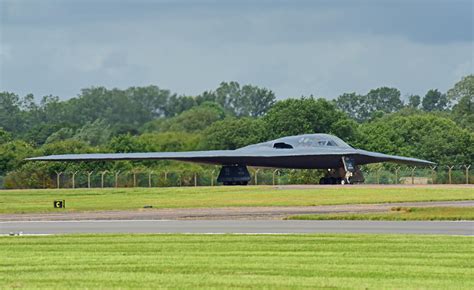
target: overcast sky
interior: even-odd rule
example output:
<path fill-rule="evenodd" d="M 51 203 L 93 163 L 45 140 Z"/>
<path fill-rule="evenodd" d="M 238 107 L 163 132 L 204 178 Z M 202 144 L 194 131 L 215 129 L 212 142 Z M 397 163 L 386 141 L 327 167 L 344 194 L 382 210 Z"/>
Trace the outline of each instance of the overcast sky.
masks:
<path fill-rule="evenodd" d="M 57 95 L 64 99 L 76 96 L 82 88 L 93 86 L 120 87 L 155 85 L 182 94 L 196 95 L 206 90 L 215 89 L 221 81 L 236 81 L 269 88 L 280 98 L 312 95 L 333 98 L 345 92 L 365 93 L 373 87 L 392 86 L 399 88 L 404 96 L 411 94 L 424 94 L 428 89 L 435 88 L 446 91 L 465 75 L 474 73 L 474 35 L 473 28 L 474 0 L 338 1 L 100 1 L 0 0 L 0 91 L 11 91 L 23 95 L 31 92 L 37 97 L 49 94 Z"/>

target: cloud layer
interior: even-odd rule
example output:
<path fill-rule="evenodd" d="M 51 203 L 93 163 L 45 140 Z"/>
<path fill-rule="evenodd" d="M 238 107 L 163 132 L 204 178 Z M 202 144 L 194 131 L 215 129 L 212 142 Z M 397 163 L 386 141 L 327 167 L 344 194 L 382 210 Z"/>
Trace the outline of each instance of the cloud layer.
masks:
<path fill-rule="evenodd" d="M 313 95 L 333 98 L 344 92 L 354 91 L 362 93 L 379 86 L 394 86 L 402 90 L 403 94 L 424 94 L 428 89 L 435 88 L 445 91 L 463 76 L 473 72 L 473 1 L 360 1 L 355 5 L 353 1 L 289 2 L 260 2 L 256 5 L 240 1 L 210 2 L 114 1 L 45 1 L 6 1 L 1 2 L 0 90 L 14 91 L 22 95 L 31 92 L 38 96 L 52 94 L 67 98 L 77 95 L 81 88 L 98 85 L 121 88 L 153 84 L 180 93 L 194 95 L 216 87 L 222 81 L 232 80 L 267 87 L 275 91 L 279 98 Z"/>

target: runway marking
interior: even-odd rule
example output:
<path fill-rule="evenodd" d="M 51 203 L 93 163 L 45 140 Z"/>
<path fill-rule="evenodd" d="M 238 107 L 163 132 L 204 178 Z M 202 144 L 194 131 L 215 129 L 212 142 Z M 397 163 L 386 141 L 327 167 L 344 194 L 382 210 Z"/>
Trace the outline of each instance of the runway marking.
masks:
<path fill-rule="evenodd" d="M 90 221 L 43 221 L 7 222 L 0 223 L 0 233 L 6 234 L 13 233 L 37 234 L 110 233 L 185 233 L 220 234 L 233 233 L 246 234 L 282 234 L 305 233 L 326 233 L 407 234 L 427 234 L 474 235 L 474 221 L 306 221 L 284 220 L 267 220 L 243 221 L 235 220 L 221 221 L 203 220 L 199 221 L 193 220 L 182 221 L 170 220 L 149 220 L 145 221 L 139 220 L 94 220 Z"/>
<path fill-rule="evenodd" d="M 0 224 L 15 223 L 69 223 L 78 222 L 76 223 L 85 222 L 98 222 L 96 223 L 105 222 L 138 222 L 136 221 L 143 222 L 172 222 L 177 220 L 154 219 L 148 220 L 123 220 L 119 219 L 115 220 L 107 219 L 109 220 L 100 220 L 92 219 L 90 220 L 44 220 L 29 221 L 31 220 L 25 221 L 0 221 Z M 181 220 L 184 221 L 186 220 Z"/>

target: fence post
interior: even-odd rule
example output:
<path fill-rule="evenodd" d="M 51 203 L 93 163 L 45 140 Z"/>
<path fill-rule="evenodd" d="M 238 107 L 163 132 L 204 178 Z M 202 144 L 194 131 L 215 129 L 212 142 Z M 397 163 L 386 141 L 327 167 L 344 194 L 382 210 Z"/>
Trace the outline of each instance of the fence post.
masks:
<path fill-rule="evenodd" d="M 168 171 L 164 171 L 164 180 L 166 186 L 167 180 Z"/>
<path fill-rule="evenodd" d="M 466 178 L 466 184 L 469 184 L 469 170 L 471 166 L 471 165 L 468 166 L 464 165 Z"/>
<path fill-rule="evenodd" d="M 136 187 L 136 174 L 138 174 L 134 171 L 132 171 L 133 179 L 133 187 Z"/>
<path fill-rule="evenodd" d="M 88 173 L 87 171 L 88 178 L 87 176 L 88 180 L 88 187 L 90 190 L 91 186 L 91 176 L 93 172 L 94 171 L 89 171 Z"/>
<path fill-rule="evenodd" d="M 431 176 L 432 174 L 432 183 L 435 184 L 435 179 L 436 173 L 435 169 L 436 171 L 437 166 L 430 166 L 432 172 Z"/>
<path fill-rule="evenodd" d="M 450 165 L 447 166 L 448 170 L 448 176 L 449 184 L 452 184 L 452 168 L 453 170 L 454 166 L 448 166 Z"/>
<path fill-rule="evenodd" d="M 64 172 L 59 172 L 55 171 L 56 175 L 57 190 L 58 189 L 60 188 L 60 177 L 63 173 Z"/>
<path fill-rule="evenodd" d="M 121 171 L 117 171 L 115 174 L 115 187 L 118 188 L 118 179 L 120 172 Z"/>
<path fill-rule="evenodd" d="M 256 169 L 255 174 L 255 185 L 258 185 L 258 173 L 260 169 Z"/>
<path fill-rule="evenodd" d="M 152 177 L 153 171 L 150 171 L 148 175 L 148 185 L 150 189 L 152 186 L 151 175 Z"/>
<path fill-rule="evenodd" d="M 75 177 L 78 172 L 79 171 L 76 171 L 72 173 L 72 187 L 74 190 L 75 186 Z"/>
<path fill-rule="evenodd" d="M 274 170 L 272 176 L 273 174 L 272 178 L 273 182 L 273 186 L 277 185 L 276 184 L 276 180 L 275 177 L 278 172 L 279 174 L 279 170 L 277 169 Z"/>
<path fill-rule="evenodd" d="M 365 180 L 365 177 L 369 177 L 370 173 L 370 169 L 365 167 L 364 167 L 362 168 L 361 169 L 362 174 L 364 177 Z M 365 181 L 367 181 L 366 179 Z"/>
<path fill-rule="evenodd" d="M 214 186 L 214 176 L 215 170 L 212 170 L 211 173 L 211 186 Z"/>
<path fill-rule="evenodd" d="M 395 170 L 395 185 L 396 183 L 397 185 L 399 180 L 398 173 L 400 169 L 400 167 L 396 167 Z"/>
<path fill-rule="evenodd" d="M 104 176 L 108 171 L 106 170 L 104 171 L 102 171 L 101 174 L 101 188 L 104 188 Z"/>
<path fill-rule="evenodd" d="M 411 177 L 412 181 L 412 185 L 414 185 L 414 178 L 416 167 L 415 165 L 413 168 L 412 166 Z"/>
<path fill-rule="evenodd" d="M 194 186 L 197 187 L 197 174 L 195 171 L 194 176 Z"/>
<path fill-rule="evenodd" d="M 380 174 L 381 168 L 380 168 L 376 170 L 376 176 L 377 184 L 380 184 Z"/>

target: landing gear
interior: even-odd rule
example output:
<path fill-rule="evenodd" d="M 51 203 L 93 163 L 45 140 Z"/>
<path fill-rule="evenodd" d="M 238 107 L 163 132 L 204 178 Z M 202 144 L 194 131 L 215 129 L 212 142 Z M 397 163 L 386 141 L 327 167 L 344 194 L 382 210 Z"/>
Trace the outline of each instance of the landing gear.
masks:
<path fill-rule="evenodd" d="M 335 169 L 328 169 L 328 170 L 324 177 L 320 179 L 320 184 L 339 184 L 344 185 L 348 184 L 363 183 L 364 179 L 359 167 L 355 165 L 355 163 L 353 159 L 349 157 L 344 156 L 342 159 L 342 167 Z"/>
<path fill-rule="evenodd" d="M 228 186 L 238 185 L 242 185 L 243 186 L 248 185 L 248 182 L 246 181 L 236 181 L 232 182 L 223 182 L 223 185 Z"/>
<path fill-rule="evenodd" d="M 325 185 L 326 184 L 334 184 L 332 185 L 339 184 L 343 185 L 347 184 L 350 184 L 350 182 L 344 178 L 330 177 L 324 177 L 320 179 L 319 184 Z"/>
<path fill-rule="evenodd" d="M 246 166 L 244 165 L 226 165 L 221 168 L 217 181 L 222 183 L 222 184 L 227 186 L 236 185 L 247 185 L 251 178 Z"/>

